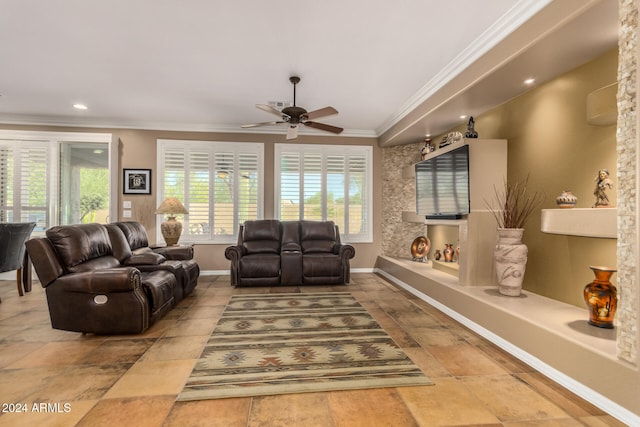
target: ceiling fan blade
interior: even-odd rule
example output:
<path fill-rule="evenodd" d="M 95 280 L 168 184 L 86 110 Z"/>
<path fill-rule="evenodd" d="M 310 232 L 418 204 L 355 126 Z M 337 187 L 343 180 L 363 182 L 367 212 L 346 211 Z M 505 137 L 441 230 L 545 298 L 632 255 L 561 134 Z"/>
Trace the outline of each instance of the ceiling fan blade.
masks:
<path fill-rule="evenodd" d="M 298 135 L 298 125 L 289 125 L 286 138 L 288 140 L 292 139 L 296 139 Z"/>
<path fill-rule="evenodd" d="M 329 106 L 327 107 L 312 111 L 306 114 L 308 120 L 313 120 L 319 118 L 328 116 L 338 114 L 338 111 L 334 108 Z"/>
<path fill-rule="evenodd" d="M 317 129 L 329 132 L 338 134 L 342 132 L 344 129 L 339 127 L 334 126 L 316 122 L 306 121 L 304 125 Z"/>
<path fill-rule="evenodd" d="M 282 116 L 288 117 L 288 115 L 283 113 L 275 108 L 269 105 L 261 104 L 256 104 L 256 107 L 264 111 L 269 113 L 274 114 L 280 117 L 284 117 Z"/>
<path fill-rule="evenodd" d="M 283 121 L 273 121 L 269 122 L 265 122 L 250 124 L 242 125 L 241 128 L 250 128 L 262 126 L 272 125 L 286 123 Z"/>

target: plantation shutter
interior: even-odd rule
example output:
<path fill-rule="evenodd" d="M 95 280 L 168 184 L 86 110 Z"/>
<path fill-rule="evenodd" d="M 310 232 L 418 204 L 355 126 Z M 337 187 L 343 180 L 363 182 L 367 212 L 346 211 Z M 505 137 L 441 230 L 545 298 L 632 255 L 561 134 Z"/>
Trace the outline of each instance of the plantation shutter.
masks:
<path fill-rule="evenodd" d="M 49 145 L 45 142 L 29 142 L 10 141 L 0 144 L 0 222 L 37 222 L 37 229 L 46 229 L 49 225 L 48 168 Z"/>
<path fill-rule="evenodd" d="M 302 202 L 303 198 L 301 193 L 300 178 L 302 169 L 299 152 L 282 152 L 279 163 L 280 169 L 279 185 L 280 191 L 275 197 L 279 196 L 280 220 L 297 220 L 303 217 L 301 209 L 303 205 Z"/>
<path fill-rule="evenodd" d="M 0 222 L 13 222 L 13 151 L 10 146 L 0 146 Z"/>
<path fill-rule="evenodd" d="M 33 146 L 27 145 L 20 148 L 19 160 L 20 164 L 19 168 L 20 214 L 19 222 L 25 222 L 36 221 L 40 227 L 46 227 L 48 214 L 47 168 L 48 150 L 48 146 Z"/>
<path fill-rule="evenodd" d="M 188 162 L 186 168 L 187 179 L 185 183 L 185 206 L 190 214 L 185 215 L 185 231 L 183 231 L 187 238 L 195 241 L 209 238 L 211 226 L 210 193 L 211 195 L 210 184 L 211 180 L 210 171 L 210 161 L 211 155 L 209 151 L 191 147 L 187 150 L 188 156 Z"/>
<path fill-rule="evenodd" d="M 337 224 L 346 241 L 370 241 L 372 237 L 371 208 L 371 147 L 330 145 L 294 146 L 287 144 L 276 144 L 275 150 L 276 164 L 275 172 L 276 188 L 276 217 L 282 220 L 332 220 Z"/>
<path fill-rule="evenodd" d="M 263 144 L 253 143 L 237 143 L 159 140 L 158 169 L 163 171 L 159 185 L 161 197 L 177 197 L 182 201 L 189 212 L 183 219 L 183 235 L 186 241 L 234 242 L 237 237 L 239 225 L 248 220 L 261 219 L 263 210 L 262 180 Z"/>
<path fill-rule="evenodd" d="M 257 219 L 260 214 L 259 206 L 258 187 L 259 163 L 260 159 L 257 153 L 238 153 L 238 168 L 239 172 L 237 189 L 238 191 L 238 208 L 239 208 L 237 225 L 249 220 Z M 234 231 L 234 235 L 237 235 L 237 227 Z"/>

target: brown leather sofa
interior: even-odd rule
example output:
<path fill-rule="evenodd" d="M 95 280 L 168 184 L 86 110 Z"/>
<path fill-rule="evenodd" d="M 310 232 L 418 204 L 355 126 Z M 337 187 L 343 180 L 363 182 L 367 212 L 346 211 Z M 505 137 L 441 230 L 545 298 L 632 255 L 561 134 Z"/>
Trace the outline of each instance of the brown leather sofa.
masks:
<path fill-rule="evenodd" d="M 107 226 L 99 224 L 80 224 L 53 227 L 46 231 L 46 238 L 35 238 L 27 241 L 26 248 L 39 279 L 46 292 L 52 328 L 86 333 L 107 334 L 123 334 L 143 332 L 176 304 L 176 289 L 179 285 L 175 274 L 168 269 L 156 269 L 142 272 L 138 267 L 124 266 L 115 255 Z M 166 260 L 160 255 L 147 257 L 147 263 L 155 262 L 160 264 Z"/>
<path fill-rule="evenodd" d="M 348 284 L 350 279 L 350 259 L 355 256 L 355 249 L 350 245 L 340 243 L 339 228 L 331 221 L 295 221 L 258 220 L 245 222 L 240 228 L 237 244 L 226 248 L 225 257 L 231 261 L 231 285 L 236 286 L 318 285 L 341 284 Z"/>
<path fill-rule="evenodd" d="M 178 302 L 191 293 L 196 286 L 200 272 L 199 266 L 193 258 L 193 247 L 174 246 L 170 247 L 150 248 L 148 241 L 148 237 L 145 229 L 140 223 L 132 221 L 117 222 L 106 225 L 112 243 L 114 254 L 123 266 L 134 266 L 143 272 L 158 270 L 168 270 L 176 276 L 179 285 L 175 289 L 175 302 Z"/>

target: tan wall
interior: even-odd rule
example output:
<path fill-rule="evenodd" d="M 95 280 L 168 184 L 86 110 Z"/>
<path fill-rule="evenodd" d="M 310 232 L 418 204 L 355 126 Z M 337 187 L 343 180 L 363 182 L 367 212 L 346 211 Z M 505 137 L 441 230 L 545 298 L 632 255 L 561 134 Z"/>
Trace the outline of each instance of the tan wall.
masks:
<path fill-rule="evenodd" d="M 286 142 L 283 135 L 195 132 L 121 129 L 109 129 L 0 125 L 4 129 L 25 129 L 45 131 L 77 132 L 106 132 L 111 133 L 120 140 L 119 154 L 118 215 L 122 216 L 122 202 L 129 199 L 132 203 L 132 220 L 141 222 L 147 230 L 151 243 L 155 242 L 157 225 L 154 211 L 157 206 L 156 139 L 173 139 L 184 140 L 242 142 L 265 142 L 264 177 L 265 181 L 264 208 L 265 218 L 273 218 L 274 212 L 274 143 Z M 294 143 L 307 144 L 318 144 L 365 145 L 373 147 L 373 243 L 355 243 L 356 255 L 351 264 L 352 268 L 373 268 L 377 257 L 380 253 L 381 240 L 380 217 L 382 203 L 381 166 L 381 151 L 378 147 L 376 138 L 301 136 Z M 122 195 L 122 168 L 131 168 L 152 169 L 152 195 Z M 229 270 L 229 261 L 224 258 L 224 251 L 228 244 L 197 244 L 195 250 L 195 256 L 202 270 Z M 120 217 L 119 220 L 130 220 Z"/>
<path fill-rule="evenodd" d="M 531 189 L 543 191 L 546 196 L 542 208 L 556 208 L 555 197 L 565 190 L 571 190 L 578 198 L 577 207 L 591 207 L 595 201 L 593 193 L 597 171 L 602 168 L 608 169 L 615 184 L 617 155 L 616 150 L 616 125 L 592 126 L 586 122 L 587 95 L 595 90 L 615 82 L 617 78 L 617 48 L 594 60 L 532 90 L 486 113 L 474 118 L 479 138 L 503 138 L 508 140 L 508 179 L 520 179 L 529 175 Z M 540 214 L 538 210 L 527 222 L 524 240 L 529 248 L 529 257 L 524 285 L 527 290 L 578 306 L 584 306 L 581 289 L 594 277 L 588 265 L 606 265 L 615 267 L 617 263 L 615 239 L 599 239 L 545 234 L 540 231 Z M 617 198 L 615 190 L 607 193 L 615 206 Z M 464 133 L 466 125 L 455 129 Z M 442 134 L 433 140 L 441 141 Z"/>

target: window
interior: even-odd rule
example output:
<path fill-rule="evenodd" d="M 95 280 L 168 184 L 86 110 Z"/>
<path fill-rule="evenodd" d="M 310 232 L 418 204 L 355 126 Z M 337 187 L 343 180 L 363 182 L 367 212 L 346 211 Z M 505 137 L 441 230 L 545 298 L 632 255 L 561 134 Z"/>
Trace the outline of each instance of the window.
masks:
<path fill-rule="evenodd" d="M 49 224 L 49 210 L 47 181 L 49 146 L 48 142 L 37 142 L 21 143 L 17 141 L 1 141 L 0 149 L 0 222 L 28 222 L 35 221 L 39 230 L 45 229 Z"/>
<path fill-rule="evenodd" d="M 55 225 L 85 222 L 107 222 L 110 214 L 115 218 L 114 204 L 109 201 L 118 196 L 112 182 L 117 182 L 116 165 L 111 151 L 112 134 L 45 132 L 0 130 L 0 222 L 36 222 L 35 234 Z M 98 163 L 101 170 L 97 177 L 94 170 Z M 96 201 L 99 196 L 100 200 L 99 206 Z"/>
<path fill-rule="evenodd" d="M 275 201 L 276 217 L 282 220 L 332 220 L 339 226 L 342 238 L 347 242 L 372 242 L 372 148 L 368 146 L 310 145 L 275 144 Z"/>
<path fill-rule="evenodd" d="M 183 223 L 183 240 L 194 242 L 232 243 L 236 241 L 239 227 L 246 220 L 259 219 L 263 218 L 263 156 L 264 146 L 260 143 L 246 143 L 158 140 L 158 205 L 167 197 L 175 197 L 182 201 L 189 213 L 180 219 Z"/>

